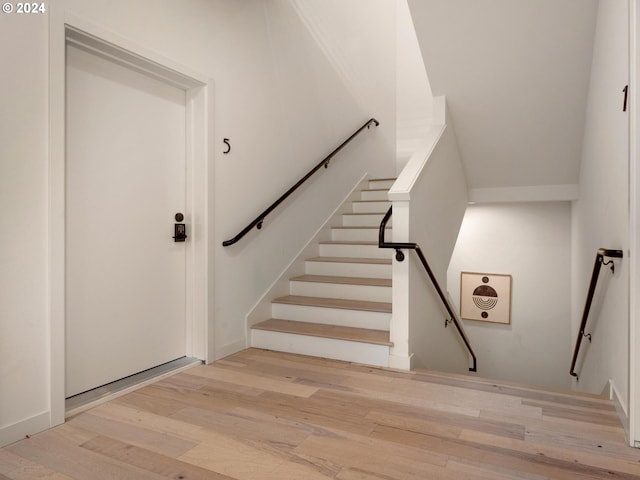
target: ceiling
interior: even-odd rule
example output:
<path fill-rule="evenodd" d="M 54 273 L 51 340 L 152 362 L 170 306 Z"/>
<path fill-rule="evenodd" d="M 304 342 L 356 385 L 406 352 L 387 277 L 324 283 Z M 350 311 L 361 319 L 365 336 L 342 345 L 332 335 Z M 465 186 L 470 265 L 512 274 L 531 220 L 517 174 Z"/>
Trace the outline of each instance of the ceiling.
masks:
<path fill-rule="evenodd" d="M 487 189 L 508 189 L 513 192 L 513 187 L 538 187 L 574 185 L 578 182 L 598 0 L 408 0 L 433 94 L 446 96 L 450 117 L 454 127 L 471 191 Z"/>

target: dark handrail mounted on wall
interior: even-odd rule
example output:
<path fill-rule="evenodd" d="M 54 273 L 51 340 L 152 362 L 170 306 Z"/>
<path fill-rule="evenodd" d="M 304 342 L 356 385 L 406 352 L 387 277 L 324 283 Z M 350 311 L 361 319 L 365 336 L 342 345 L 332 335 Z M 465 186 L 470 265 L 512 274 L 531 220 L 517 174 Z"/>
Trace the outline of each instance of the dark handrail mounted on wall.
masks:
<path fill-rule="evenodd" d="M 612 273 L 614 273 L 614 264 L 613 259 L 605 262 L 603 258 L 623 258 L 623 251 L 600 248 L 597 252 L 590 282 L 584 308 L 579 331 L 574 350 L 570 370 L 570 375 L 574 376 L 578 380 L 578 375 L 575 371 L 575 368 L 583 337 L 586 337 L 591 343 L 591 334 L 585 334 L 586 325 L 597 284 L 601 267 L 609 265 Z"/>
<path fill-rule="evenodd" d="M 444 294 L 423 253 L 419 245 L 415 243 L 402 243 L 398 242 L 394 243 L 385 241 L 385 230 L 388 222 L 392 215 L 392 207 L 390 207 L 382 220 L 379 231 L 379 240 L 378 244 L 379 248 L 396 249 L 396 260 L 401 262 L 406 258 L 402 250 L 405 249 L 414 250 L 418 256 L 436 291 L 448 314 L 451 319 L 445 319 L 445 328 L 449 323 L 453 323 L 473 360 L 473 365 L 468 371 L 477 372 L 477 359 L 469 340 L 461 325 L 459 320 L 452 307 Z"/>
<path fill-rule="evenodd" d="M 338 153 L 360 133 L 366 128 L 369 129 L 372 124 L 377 127 L 380 123 L 375 118 L 371 118 L 348 138 L 312 169 L 257 217 L 235 236 L 231 239 L 223 241 L 222 245 L 225 247 L 235 244 L 237 242 L 255 227 L 261 229 L 265 218 L 288 197 L 294 192 L 314 174 L 323 167 L 328 168 L 331 159 Z"/>

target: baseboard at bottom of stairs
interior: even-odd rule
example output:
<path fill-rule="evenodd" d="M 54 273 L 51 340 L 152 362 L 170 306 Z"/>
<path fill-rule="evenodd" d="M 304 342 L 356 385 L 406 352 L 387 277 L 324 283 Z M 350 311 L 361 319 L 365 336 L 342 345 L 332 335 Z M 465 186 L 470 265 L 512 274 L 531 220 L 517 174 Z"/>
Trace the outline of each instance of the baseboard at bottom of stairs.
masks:
<path fill-rule="evenodd" d="M 389 368 L 399 370 L 411 371 L 412 367 L 412 362 L 414 354 L 412 353 L 407 356 L 401 355 L 392 354 L 389 355 Z"/>
<path fill-rule="evenodd" d="M 48 429 L 51 427 L 51 416 L 49 410 L 10 425 L 0 428 L 0 448 L 11 444 L 35 434 Z"/>

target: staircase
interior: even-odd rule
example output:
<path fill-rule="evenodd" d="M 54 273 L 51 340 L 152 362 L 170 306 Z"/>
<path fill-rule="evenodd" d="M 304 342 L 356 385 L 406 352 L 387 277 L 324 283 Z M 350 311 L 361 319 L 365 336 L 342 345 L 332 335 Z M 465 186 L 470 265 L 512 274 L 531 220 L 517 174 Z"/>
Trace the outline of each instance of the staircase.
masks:
<path fill-rule="evenodd" d="M 305 274 L 289 279 L 289 295 L 274 299 L 271 305 L 271 318 L 251 326 L 251 347 L 308 355 L 380 366 L 388 366 L 391 343 L 389 339 L 389 327 L 391 316 L 391 265 L 392 251 L 378 248 L 378 231 L 380 223 L 389 206 L 387 194 L 395 179 L 374 179 L 365 183 L 366 188 L 360 190 L 342 215 L 340 225 L 331 228 L 331 240 L 318 243 L 319 256 L 305 259 Z"/>

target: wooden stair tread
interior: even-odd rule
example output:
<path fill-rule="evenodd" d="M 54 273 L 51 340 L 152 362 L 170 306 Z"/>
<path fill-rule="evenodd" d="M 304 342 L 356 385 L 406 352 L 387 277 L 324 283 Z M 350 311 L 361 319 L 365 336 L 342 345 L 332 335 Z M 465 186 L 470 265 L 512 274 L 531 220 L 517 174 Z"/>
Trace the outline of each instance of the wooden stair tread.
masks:
<path fill-rule="evenodd" d="M 319 275 L 312 275 L 308 274 L 291 278 L 290 280 L 294 281 L 337 284 L 352 285 L 391 287 L 392 283 L 391 279 L 356 277 L 337 276 Z"/>
<path fill-rule="evenodd" d="M 350 310 L 367 311 L 385 313 L 391 313 L 391 302 L 379 302 L 356 300 L 341 299 L 318 297 L 314 297 L 291 295 L 282 297 L 277 298 L 272 301 L 274 303 L 306 306 L 328 308 L 334 308 Z"/>
<path fill-rule="evenodd" d="M 361 245 L 365 246 L 378 245 L 378 241 L 356 240 L 326 240 L 328 241 L 323 241 L 318 244 L 323 245 Z"/>
<path fill-rule="evenodd" d="M 360 257 L 326 257 L 315 257 L 309 258 L 305 261 L 319 262 L 340 263 L 374 264 L 389 265 L 393 264 L 392 263 L 392 259 L 358 258 Z"/>
<path fill-rule="evenodd" d="M 393 345 L 389 340 L 389 332 L 387 331 L 333 325 L 329 325 L 289 320 L 274 319 L 270 319 L 252 326 L 253 329 L 264 330 L 276 332 L 319 337 L 373 344 L 389 346 Z"/>
<path fill-rule="evenodd" d="M 358 230 L 379 230 L 379 227 L 367 226 L 335 226 L 330 228 L 335 229 L 339 229 Z M 391 227 L 387 225 L 386 229 L 391 229 Z"/>
<path fill-rule="evenodd" d="M 342 215 L 349 216 L 367 216 L 365 215 L 372 216 L 377 216 L 384 215 L 387 213 L 385 212 L 358 212 L 356 213 L 345 213 Z"/>

